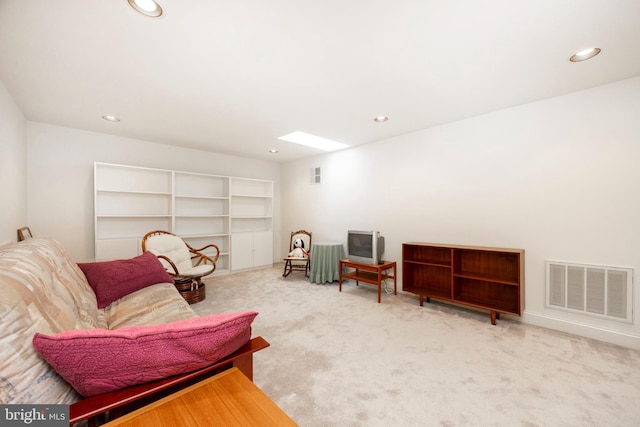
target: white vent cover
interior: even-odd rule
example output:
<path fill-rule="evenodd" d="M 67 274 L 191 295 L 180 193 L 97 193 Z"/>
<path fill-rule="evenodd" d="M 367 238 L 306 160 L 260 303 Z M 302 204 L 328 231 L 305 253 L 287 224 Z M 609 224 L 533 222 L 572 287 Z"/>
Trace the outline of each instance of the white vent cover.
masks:
<path fill-rule="evenodd" d="M 632 269 L 627 268 L 612 267 L 546 261 L 546 307 L 558 308 L 593 316 L 632 323 L 632 311 L 633 292 Z"/>
<path fill-rule="evenodd" d="M 310 170 L 310 183 L 313 184 L 320 184 L 321 182 L 321 168 L 319 167 L 312 167 Z"/>

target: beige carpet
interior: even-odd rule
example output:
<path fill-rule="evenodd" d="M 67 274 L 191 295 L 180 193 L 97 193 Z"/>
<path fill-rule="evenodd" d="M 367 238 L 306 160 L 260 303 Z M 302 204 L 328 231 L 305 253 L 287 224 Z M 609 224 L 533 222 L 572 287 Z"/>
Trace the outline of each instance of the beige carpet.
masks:
<path fill-rule="evenodd" d="M 253 310 L 260 312 L 253 325 L 253 336 L 264 336 L 272 345 L 254 356 L 254 382 L 301 426 L 640 426 L 640 352 L 588 339 L 522 324 L 514 320 L 501 319 L 495 327 L 490 324 L 489 315 L 436 303 L 419 307 L 417 297 L 407 294 L 384 294 L 379 305 L 375 286 L 346 281 L 340 294 L 337 282 L 320 285 L 308 283 L 300 272 L 282 279 L 282 264 L 270 268 L 208 279 L 207 300 L 192 306 L 200 314 Z"/>

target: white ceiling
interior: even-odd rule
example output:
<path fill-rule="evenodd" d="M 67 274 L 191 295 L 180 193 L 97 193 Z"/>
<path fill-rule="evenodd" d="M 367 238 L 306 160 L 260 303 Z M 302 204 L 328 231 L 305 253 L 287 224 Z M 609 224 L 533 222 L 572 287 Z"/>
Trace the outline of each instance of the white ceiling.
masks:
<path fill-rule="evenodd" d="M 276 137 L 299 130 L 355 146 L 516 105 L 560 95 L 640 75 L 640 1 L 636 0 L 273 0 L 158 0 L 166 13 L 156 20 L 136 13 L 125 0 L 0 0 L 0 78 L 28 120 L 273 161 L 289 161 L 322 152 L 282 141 Z M 602 54 L 589 61 L 573 64 L 567 59 L 576 51 L 593 46 L 602 48 Z M 110 123 L 100 119 L 105 113 L 121 117 L 121 123 Z M 383 114 L 391 119 L 385 123 L 374 123 L 373 117 Z M 278 154 L 268 154 L 270 147 L 280 150 Z"/>

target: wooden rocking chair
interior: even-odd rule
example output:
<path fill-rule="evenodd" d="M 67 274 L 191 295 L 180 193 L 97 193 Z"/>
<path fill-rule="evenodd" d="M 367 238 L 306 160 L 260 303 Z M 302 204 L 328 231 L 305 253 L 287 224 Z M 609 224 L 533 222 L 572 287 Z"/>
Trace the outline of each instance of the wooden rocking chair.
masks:
<path fill-rule="evenodd" d="M 291 256 L 287 255 L 284 259 L 285 263 L 283 277 L 287 277 L 292 271 L 305 271 L 305 277 L 309 277 L 311 257 L 310 250 L 311 252 L 312 233 L 305 230 L 299 230 L 291 233 L 290 239 L 289 254 L 295 249 L 295 242 L 297 239 L 301 239 L 303 243 L 302 249 L 303 253 L 303 257 Z"/>

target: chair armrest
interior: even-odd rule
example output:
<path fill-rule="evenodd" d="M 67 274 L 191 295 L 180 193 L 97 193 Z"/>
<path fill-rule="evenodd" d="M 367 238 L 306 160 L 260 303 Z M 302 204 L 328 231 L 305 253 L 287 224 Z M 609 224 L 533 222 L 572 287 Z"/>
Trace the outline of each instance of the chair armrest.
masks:
<path fill-rule="evenodd" d="M 257 337 L 250 340 L 235 352 L 204 368 L 188 373 L 178 375 L 147 383 L 133 386 L 111 392 L 89 397 L 70 405 L 70 425 L 85 420 L 90 419 L 110 411 L 117 413 L 119 408 L 131 409 L 131 403 L 141 402 L 140 406 L 150 403 L 148 397 L 153 399 L 153 395 L 165 391 L 174 391 L 184 387 L 225 370 L 235 367 L 239 368 L 249 379 L 253 381 L 253 353 L 268 347 L 270 345 L 263 337 Z M 158 398 L 165 396 L 161 394 Z"/>
<path fill-rule="evenodd" d="M 201 252 L 206 249 L 212 247 L 216 249 L 219 254 L 219 247 L 215 244 L 206 244 L 208 245 L 201 247 L 203 248 L 193 248 L 195 251 L 200 252 Z"/>
<path fill-rule="evenodd" d="M 173 269 L 174 271 L 173 273 L 169 272 L 170 274 L 177 275 L 179 274 L 177 267 L 171 259 L 164 255 L 160 254 L 161 255 L 157 255 L 157 258 L 162 259 L 168 262 Z"/>
<path fill-rule="evenodd" d="M 215 244 L 212 243 L 197 249 L 187 244 L 187 246 L 192 255 L 190 259 L 197 259 L 196 266 L 201 264 L 204 260 L 205 265 L 208 262 L 215 266 L 219 257 L 220 253 L 219 247 Z M 204 250 L 208 248 L 214 248 L 216 252 L 213 258 L 203 253 L 203 249 Z"/>

